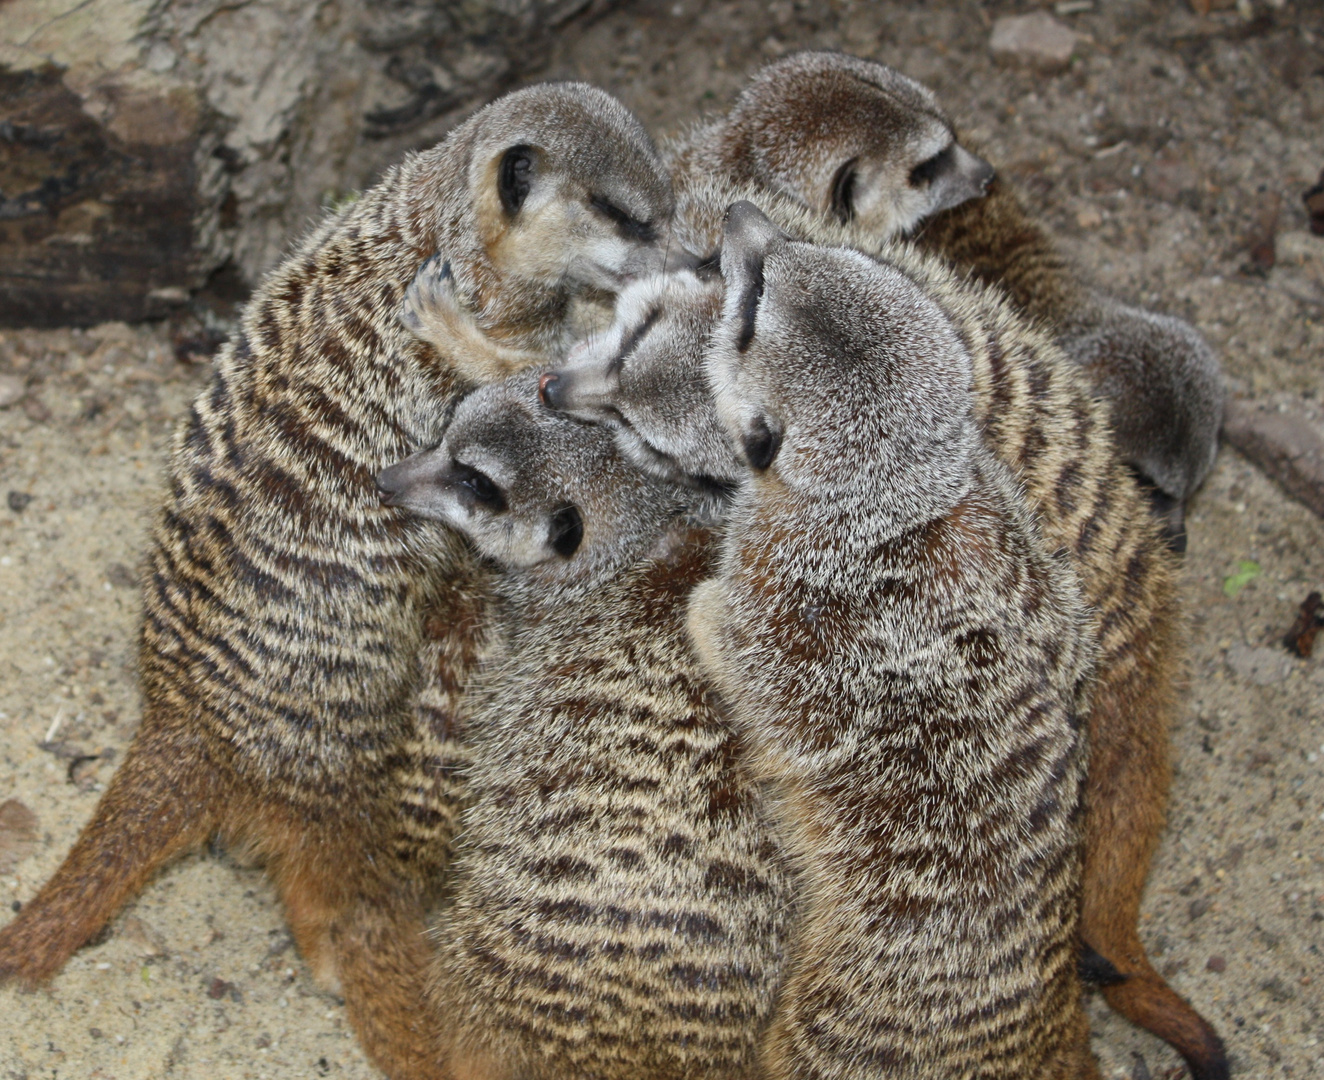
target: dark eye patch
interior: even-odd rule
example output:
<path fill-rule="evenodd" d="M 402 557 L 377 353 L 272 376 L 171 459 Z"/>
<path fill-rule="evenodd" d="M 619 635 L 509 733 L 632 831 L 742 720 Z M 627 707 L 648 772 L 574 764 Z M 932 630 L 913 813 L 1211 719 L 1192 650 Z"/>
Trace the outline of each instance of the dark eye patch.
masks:
<path fill-rule="evenodd" d="M 608 371 L 613 372 L 619 370 L 629 356 L 640 344 L 645 336 L 661 316 L 661 308 L 654 308 L 647 316 L 632 332 L 623 345 L 619 353 L 614 357 L 609 366 Z"/>
<path fill-rule="evenodd" d="M 500 488 L 485 474 L 478 470 L 457 461 L 453 463 L 451 471 L 455 481 L 460 485 L 471 501 L 471 505 L 484 505 L 497 513 L 506 510 L 506 501 Z"/>
<path fill-rule="evenodd" d="M 764 417 L 757 417 L 742 438 L 742 448 L 749 465 L 756 470 L 762 471 L 768 468 L 776 457 L 782 442 L 782 435 L 770 427 Z"/>
<path fill-rule="evenodd" d="M 954 144 L 949 144 L 946 148 L 937 154 L 912 168 L 909 175 L 909 181 L 912 186 L 929 185 L 942 173 L 950 167 L 954 157 Z"/>
<path fill-rule="evenodd" d="M 583 521 L 579 510 L 573 505 L 566 505 L 553 512 L 550 519 L 549 544 L 556 553 L 567 559 L 573 555 L 583 541 Z"/>
<path fill-rule="evenodd" d="M 839 168 L 833 179 L 831 195 L 831 210 L 841 223 L 846 224 L 854 217 L 854 202 L 857 174 L 856 169 L 858 158 L 852 158 Z"/>
<path fill-rule="evenodd" d="M 595 195 L 590 197 L 590 206 L 616 225 L 621 234 L 631 239 L 646 243 L 650 243 L 656 240 L 656 230 L 651 223 L 638 220 L 624 210 L 603 197 Z"/>
<path fill-rule="evenodd" d="M 750 281 L 741 298 L 741 325 L 736 344 L 738 352 L 742 353 L 747 350 L 754 337 L 757 312 L 764 292 L 764 265 L 761 255 L 749 265 Z"/>
<path fill-rule="evenodd" d="M 709 281 L 720 274 L 721 247 L 695 265 L 693 272 L 700 280 Z"/>

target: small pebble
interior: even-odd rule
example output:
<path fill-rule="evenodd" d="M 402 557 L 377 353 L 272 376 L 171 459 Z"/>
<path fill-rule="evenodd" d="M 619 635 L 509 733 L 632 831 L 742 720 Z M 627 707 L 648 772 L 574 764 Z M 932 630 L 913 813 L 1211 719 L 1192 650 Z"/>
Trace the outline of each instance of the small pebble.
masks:
<path fill-rule="evenodd" d="M 1080 36 L 1044 11 L 1023 15 L 999 17 L 994 23 L 990 40 L 990 48 L 996 60 L 1024 65 L 1045 72 L 1062 71 L 1068 66 Z"/>
<path fill-rule="evenodd" d="M 26 393 L 26 381 L 17 375 L 4 374 L 0 376 L 0 408 L 6 408 L 20 401 Z"/>
<path fill-rule="evenodd" d="M 1205 966 L 1208 971 L 1215 973 L 1221 973 L 1225 971 L 1227 966 L 1227 962 L 1225 958 L 1220 955 L 1213 955 L 1208 958 Z"/>
<path fill-rule="evenodd" d="M 33 496 L 27 493 L 11 490 L 7 496 L 7 504 L 9 509 L 15 513 L 20 513 L 25 510 L 32 500 Z"/>

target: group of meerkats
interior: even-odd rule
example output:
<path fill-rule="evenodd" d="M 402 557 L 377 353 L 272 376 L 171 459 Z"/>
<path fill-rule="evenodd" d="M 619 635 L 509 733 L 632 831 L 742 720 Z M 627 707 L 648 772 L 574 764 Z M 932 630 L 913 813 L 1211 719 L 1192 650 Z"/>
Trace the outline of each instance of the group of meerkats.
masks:
<path fill-rule="evenodd" d="M 338 987 L 366 1053 L 394 1080 L 757 1077 L 1035 1078 L 1096 1076 L 1081 987 L 1175 1046 L 1200 1080 L 1229 1075 L 1219 1036 L 1152 968 L 1136 933 L 1140 896 L 1163 817 L 1181 635 L 1176 584 L 1184 502 L 1211 466 L 1223 399 L 1215 358 L 1188 324 L 1117 303 L 1082 282 L 1010 190 L 964 145 L 929 90 L 882 64 L 813 51 L 758 72 L 726 116 L 692 130 L 662 154 L 623 105 L 587 84 L 542 84 L 501 97 L 320 223 L 260 285 L 177 436 L 143 574 L 142 725 L 95 813 L 57 873 L 0 933 L 0 978 L 50 979 L 168 859 L 214 838 L 260 857 L 274 880 L 299 948 L 322 983 Z"/>

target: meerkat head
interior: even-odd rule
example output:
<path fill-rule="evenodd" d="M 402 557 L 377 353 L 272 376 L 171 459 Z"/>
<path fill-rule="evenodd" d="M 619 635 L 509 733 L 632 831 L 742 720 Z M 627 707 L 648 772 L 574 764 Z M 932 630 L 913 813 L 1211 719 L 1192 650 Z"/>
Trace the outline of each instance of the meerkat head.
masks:
<path fill-rule="evenodd" d="M 538 373 L 526 372 L 480 388 L 461 401 L 438 447 L 413 455 L 381 472 L 377 481 L 384 502 L 445 523 L 467 536 L 479 552 L 510 569 L 536 570 L 541 578 L 589 578 L 648 545 L 681 508 L 680 490 L 645 476 L 623 459 L 609 431 L 548 409 L 538 401 Z"/>
<path fill-rule="evenodd" d="M 703 375 L 702 360 L 722 303 L 722 285 L 714 267 L 645 278 L 623 290 L 617 301 L 615 322 L 603 333 L 576 345 L 562 366 L 541 376 L 539 392 L 546 406 L 612 429 L 623 453 L 640 468 L 663 479 L 706 486 L 730 484 L 743 476 L 743 468 L 717 417 Z"/>
<path fill-rule="evenodd" d="M 981 196 L 995 173 L 990 164 L 957 143 L 952 124 L 929 89 L 885 65 L 839 53 L 803 51 L 763 67 L 741 93 L 725 122 L 726 152 L 750 180 L 795 197 L 814 210 L 843 222 L 855 222 L 879 239 L 907 233 L 928 216 Z"/>
<path fill-rule="evenodd" d="M 531 284 L 550 286 L 567 285 L 616 293 L 629 279 L 662 269 L 674 202 L 667 172 L 650 137 L 639 122 L 621 103 L 600 89 L 580 83 L 548 83 L 507 94 L 474 115 L 467 183 L 480 238 L 491 262 L 509 276 Z"/>
<path fill-rule="evenodd" d="M 811 498 L 834 499 L 855 492 L 887 494 L 884 500 L 914 514 L 950 505 L 953 491 L 963 490 L 975 441 L 971 360 L 943 311 L 898 269 L 850 249 L 821 247 L 788 239 L 752 203 L 740 202 L 729 210 L 721 260 L 726 289 L 722 314 L 704 364 L 718 416 L 751 472 Z"/>

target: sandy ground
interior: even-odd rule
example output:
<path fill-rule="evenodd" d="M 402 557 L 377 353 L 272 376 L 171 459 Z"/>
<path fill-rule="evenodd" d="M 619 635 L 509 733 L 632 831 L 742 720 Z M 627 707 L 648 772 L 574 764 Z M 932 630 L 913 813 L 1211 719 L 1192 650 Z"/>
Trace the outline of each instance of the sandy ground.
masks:
<path fill-rule="evenodd" d="M 660 135 L 728 102 L 754 66 L 795 46 L 839 47 L 885 60 L 931 84 L 969 135 L 1022 187 L 1089 273 L 1124 298 L 1192 319 L 1219 349 L 1234 390 L 1256 396 L 1285 392 L 1319 404 L 1324 385 L 1324 238 L 1309 235 L 1299 196 L 1324 165 L 1324 10 L 1299 1 L 1196 19 L 1183 2 L 1107 4 L 1062 18 L 1086 37 L 1069 71 L 1051 76 L 993 65 L 987 46 L 991 19 L 1025 5 L 718 3 L 681 2 L 632 5 L 566 37 L 540 76 L 588 78 L 619 94 Z M 1142 930 L 1158 966 L 1225 1035 L 1239 1078 L 1324 1076 L 1324 658 L 1294 660 L 1278 644 L 1302 598 L 1324 585 L 1324 525 L 1227 448 L 1191 510 L 1185 589 L 1190 615 L 1190 685 L 1173 740 L 1177 772 L 1168 829 L 1151 877 Z M 26 901 L 59 863 L 121 756 L 140 715 L 132 659 L 138 603 L 133 579 L 171 425 L 207 377 L 206 367 L 176 361 L 168 327 L 105 326 L 92 331 L 0 334 L 0 373 L 27 394 L 0 414 L 0 803 L 0 850 L 0 904 Z M 348 1031 L 341 1002 L 313 987 L 261 872 L 206 851 L 171 866 L 42 993 L 0 992 L 0 1075 L 9 1078 L 374 1076 Z M 1092 1002 L 1091 1011 L 1105 1076 L 1141 1079 L 1185 1074 L 1173 1053 Z M 1248 273 L 1248 246 L 1280 197 L 1276 267 Z M 1245 559 L 1262 572 L 1231 597 L 1223 584 Z"/>

